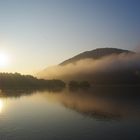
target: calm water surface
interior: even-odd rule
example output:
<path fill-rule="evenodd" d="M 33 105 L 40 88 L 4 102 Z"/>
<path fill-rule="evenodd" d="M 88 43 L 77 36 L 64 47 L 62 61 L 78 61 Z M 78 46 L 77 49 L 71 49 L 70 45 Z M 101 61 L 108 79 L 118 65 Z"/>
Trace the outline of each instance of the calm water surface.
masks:
<path fill-rule="evenodd" d="M 139 96 L 135 97 L 131 96 L 127 97 L 114 96 L 107 95 L 108 91 L 101 91 L 104 93 L 97 94 L 98 90 L 96 91 L 70 91 L 66 89 L 66 90 L 59 92 L 37 91 L 32 92 L 28 91 L 1 91 L 0 104 L 0 140 L 78 140 L 118 140 L 122 139 L 133 140 L 140 140 L 140 103 Z M 116 90 L 113 89 L 114 95 Z"/>

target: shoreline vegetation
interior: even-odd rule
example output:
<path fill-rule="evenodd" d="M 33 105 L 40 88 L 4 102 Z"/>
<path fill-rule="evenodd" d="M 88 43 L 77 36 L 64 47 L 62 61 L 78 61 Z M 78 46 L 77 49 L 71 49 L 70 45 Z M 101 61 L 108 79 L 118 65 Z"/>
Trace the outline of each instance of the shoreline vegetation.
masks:
<path fill-rule="evenodd" d="M 56 79 L 47 80 L 45 79 L 39 79 L 31 75 L 23 75 L 19 73 L 0 73 L 0 89 L 12 88 L 13 89 L 20 89 L 24 88 L 23 89 L 27 88 L 40 89 L 48 89 L 53 90 L 53 89 L 55 90 L 60 89 L 60 90 L 66 87 L 66 83 L 64 81 Z M 76 81 L 72 80 L 74 81 L 69 81 L 69 83 L 67 84 L 69 88 L 88 88 L 90 87 L 90 83 L 87 81 Z"/>
<path fill-rule="evenodd" d="M 68 84 L 68 86 L 71 91 L 74 90 L 82 89 L 86 90 L 90 88 L 91 86 L 89 82 L 87 81 L 79 81 L 81 82 L 75 81 L 70 81 Z"/>
<path fill-rule="evenodd" d="M 60 90 L 64 88 L 65 88 L 65 82 L 61 81 L 63 80 L 51 79 L 53 80 L 37 79 L 36 77 L 29 75 L 22 75 L 19 73 L 0 73 L 0 89 L 8 89 L 6 88 L 11 89 L 41 89 L 56 90 Z"/>
<path fill-rule="evenodd" d="M 87 81 L 76 81 L 74 80 L 65 82 L 61 80 L 55 79 L 49 80 L 43 79 L 39 79 L 31 75 L 23 75 L 19 73 L 0 73 L 0 89 L 29 89 L 42 90 L 56 91 L 60 91 L 67 87 L 70 90 L 86 89 L 100 87 L 107 87 L 109 88 L 114 87 L 118 88 L 125 87 L 140 87 L 140 84 L 106 84 L 93 84 Z"/>
<path fill-rule="evenodd" d="M 139 98 L 140 96 L 139 91 L 140 93 L 140 85 L 138 84 L 128 84 L 130 85 L 122 84 L 109 84 L 111 85 L 105 84 L 94 84 L 90 83 L 87 81 L 76 81 L 74 80 L 65 82 L 61 80 L 53 79 L 54 80 L 37 79 L 36 77 L 29 75 L 23 75 L 19 73 L 0 73 L 0 97 L 19 97 L 25 95 L 30 95 L 39 91 L 53 93 L 59 93 L 63 92 L 65 93 L 69 92 L 72 94 L 76 95 L 80 93 L 91 95 L 95 95 L 99 96 L 104 97 L 104 96 L 114 98 L 123 98 L 127 99 L 134 98 Z"/>

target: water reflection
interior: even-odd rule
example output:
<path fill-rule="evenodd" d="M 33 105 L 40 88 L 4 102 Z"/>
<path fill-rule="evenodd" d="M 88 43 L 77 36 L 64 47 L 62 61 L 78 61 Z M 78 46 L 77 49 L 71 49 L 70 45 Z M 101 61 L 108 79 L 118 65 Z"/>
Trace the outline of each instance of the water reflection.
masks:
<path fill-rule="evenodd" d="M 36 89 L 31 88 L 27 89 L 8 89 L 0 90 L 0 97 L 5 98 L 10 97 L 11 98 L 15 97 L 13 98 L 18 98 L 22 96 L 28 96 L 34 94 L 38 92 L 43 93 L 43 92 L 52 93 L 57 93 L 63 91 L 62 89 L 52 89 L 48 90 L 44 89 Z"/>
<path fill-rule="evenodd" d="M 80 91 L 79 93 L 78 91 L 76 92 L 64 91 L 59 94 L 45 94 L 46 98 L 54 102 L 58 102 L 60 103 L 67 108 L 71 109 L 77 112 L 87 116 L 92 117 L 99 119 L 121 119 L 131 117 L 140 117 L 140 106 L 138 98 L 136 99 L 131 99 L 131 100 L 126 97 L 126 99 L 119 97 L 121 98 L 115 97 L 117 96 L 112 97 L 112 96 L 103 95 L 103 96 L 91 93 Z"/>
<path fill-rule="evenodd" d="M 36 93 L 40 93 L 43 98 L 50 102 L 53 102 L 58 103 L 67 108 L 77 112 L 85 116 L 86 116 L 98 119 L 110 120 L 114 119 L 116 120 L 125 118 L 136 117 L 140 117 L 140 98 L 139 94 L 140 88 L 138 87 L 132 87 L 122 88 L 118 87 L 112 88 L 105 87 L 99 88 L 101 87 L 96 87 L 96 88 L 88 90 L 75 90 L 77 91 L 66 89 L 62 91 L 48 91 L 44 90 L 40 91 L 36 90 L 8 90 L 2 91 L 0 92 L 0 96 L 4 98 L 14 97 L 28 96 Z M 3 100 L 0 100 L 0 111 L 1 113 L 4 105 Z"/>
<path fill-rule="evenodd" d="M 0 101 L 0 112 L 1 114 L 4 107 L 4 102 L 1 98 Z"/>
<path fill-rule="evenodd" d="M 71 140 L 76 139 L 85 140 L 89 139 L 102 140 L 125 139 L 129 140 L 134 139 L 140 139 L 140 133 L 139 135 L 140 125 L 140 100 L 139 96 L 138 96 L 140 92 L 139 88 L 130 87 L 122 89 L 123 88 L 116 88 L 96 87 L 92 88 L 94 89 L 85 90 L 81 90 L 71 91 L 67 89 L 60 91 L 56 91 L 22 90 L 5 90 L 0 92 L 0 106 L 2 113 L 0 116 L 0 139 L 14 140 L 17 139 L 23 140 L 28 139 L 34 140 L 45 139 L 51 139 L 55 140 L 62 139 Z"/>

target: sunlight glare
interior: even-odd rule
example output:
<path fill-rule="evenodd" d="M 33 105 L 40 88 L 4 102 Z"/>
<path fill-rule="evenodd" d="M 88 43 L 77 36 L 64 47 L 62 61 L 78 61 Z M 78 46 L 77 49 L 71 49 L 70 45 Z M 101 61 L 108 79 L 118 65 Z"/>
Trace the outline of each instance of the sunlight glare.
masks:
<path fill-rule="evenodd" d="M 0 114 L 2 112 L 4 105 L 3 99 L 2 101 L 0 98 Z"/>
<path fill-rule="evenodd" d="M 5 53 L 1 52 L 0 55 L 0 67 L 3 68 L 1 67 L 6 67 L 8 65 L 9 61 L 9 56 Z"/>

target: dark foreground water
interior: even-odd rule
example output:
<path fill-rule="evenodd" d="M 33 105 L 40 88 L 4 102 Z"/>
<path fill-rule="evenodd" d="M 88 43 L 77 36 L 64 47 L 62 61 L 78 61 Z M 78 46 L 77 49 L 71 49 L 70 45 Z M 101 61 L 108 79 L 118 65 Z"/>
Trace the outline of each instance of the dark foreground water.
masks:
<path fill-rule="evenodd" d="M 11 91 L 9 90 L 5 91 L 1 91 L 0 106 L 0 140 L 140 140 L 140 104 L 139 91 L 135 87 L 131 88 L 128 88 L 124 90 L 115 88 L 110 91 L 105 88 L 99 88 L 91 90 L 70 91 L 66 89 L 66 90 L 59 92 L 37 91 Z"/>

